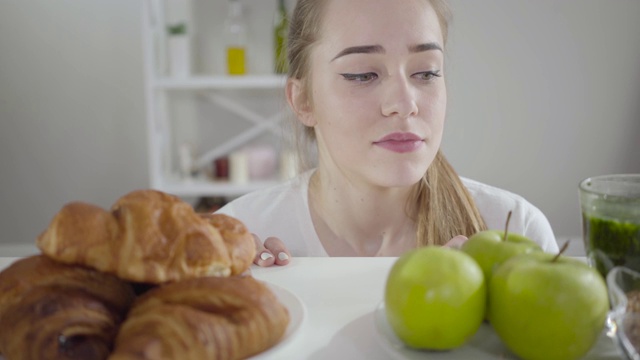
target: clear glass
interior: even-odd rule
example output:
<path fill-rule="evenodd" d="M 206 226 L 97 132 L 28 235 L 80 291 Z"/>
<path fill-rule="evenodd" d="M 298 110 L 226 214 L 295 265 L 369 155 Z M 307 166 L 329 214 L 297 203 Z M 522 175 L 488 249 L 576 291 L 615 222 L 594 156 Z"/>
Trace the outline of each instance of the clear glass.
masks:
<path fill-rule="evenodd" d="M 616 174 L 587 178 L 580 183 L 579 188 L 583 230 L 583 237 L 587 258 L 590 265 L 595 267 L 605 277 L 614 266 L 624 266 L 640 272 L 640 174 Z"/>
<path fill-rule="evenodd" d="M 640 360 L 640 273 L 622 266 L 616 266 L 609 271 L 606 279 L 612 308 L 608 318 L 608 335 L 614 338 L 625 355 L 627 359 Z"/>

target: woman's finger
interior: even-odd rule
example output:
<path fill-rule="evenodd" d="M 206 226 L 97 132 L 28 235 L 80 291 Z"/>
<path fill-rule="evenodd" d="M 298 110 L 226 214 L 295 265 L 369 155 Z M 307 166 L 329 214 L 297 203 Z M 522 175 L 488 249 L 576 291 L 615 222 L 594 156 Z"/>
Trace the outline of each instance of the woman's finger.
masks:
<path fill-rule="evenodd" d="M 288 264 L 291 258 L 291 255 L 288 250 L 284 244 L 279 238 L 273 237 L 269 237 L 264 241 L 264 246 L 271 254 L 275 255 L 275 264 L 280 265 L 284 265 Z"/>
<path fill-rule="evenodd" d="M 262 241 L 254 234 L 252 234 L 254 241 L 256 249 L 256 255 L 254 259 L 254 264 L 259 266 L 266 267 L 273 265 L 275 262 L 275 258 L 273 254 L 264 246 Z"/>
<path fill-rule="evenodd" d="M 467 237 L 460 235 L 454 237 L 445 244 L 444 243 L 444 247 L 448 247 L 458 249 L 460 249 L 462 246 L 468 239 Z"/>

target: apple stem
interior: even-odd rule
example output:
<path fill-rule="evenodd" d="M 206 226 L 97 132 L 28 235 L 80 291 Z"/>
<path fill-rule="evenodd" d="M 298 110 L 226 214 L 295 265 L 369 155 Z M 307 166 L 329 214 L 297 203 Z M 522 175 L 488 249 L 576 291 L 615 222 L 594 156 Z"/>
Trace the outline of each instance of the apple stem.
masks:
<path fill-rule="evenodd" d="M 559 257 L 565 252 L 569 245 L 569 240 L 567 240 L 560 249 L 558 253 L 554 257 L 551 261 L 552 262 L 556 262 Z"/>
<path fill-rule="evenodd" d="M 509 211 L 507 217 L 505 226 L 504 235 L 503 241 L 505 242 L 507 241 L 507 237 L 510 220 L 512 215 L 512 211 Z"/>

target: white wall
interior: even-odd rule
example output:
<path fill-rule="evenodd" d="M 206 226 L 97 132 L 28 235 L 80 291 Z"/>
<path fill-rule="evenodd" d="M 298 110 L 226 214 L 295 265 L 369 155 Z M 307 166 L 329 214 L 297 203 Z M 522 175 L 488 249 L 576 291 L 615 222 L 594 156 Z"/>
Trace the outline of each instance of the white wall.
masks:
<path fill-rule="evenodd" d="M 452 2 L 454 17 L 448 59 L 450 108 L 444 144 L 445 152 L 461 174 L 505 188 L 524 195 L 547 215 L 558 237 L 581 235 L 577 184 L 585 177 L 607 173 L 630 172 L 640 173 L 640 20 L 640 0 L 579 0 L 485 0 L 481 1 L 457 0 Z"/>
<path fill-rule="evenodd" d="M 0 205 L 0 243 L 32 242 L 64 203 L 79 199 L 107 207 L 120 195 L 133 189 L 147 186 L 146 145 L 141 39 L 141 7 L 139 1 L 123 0 L 54 1 L 42 0 L 0 0 Z"/>
<path fill-rule="evenodd" d="M 482 0 L 451 0 L 454 12 L 447 64 L 450 109 L 443 150 L 461 174 L 520 193 L 542 209 L 548 216 L 558 236 L 580 236 L 580 227 L 576 185 L 581 178 L 602 173 L 640 172 L 640 20 L 640 0 Z M 107 207 L 119 196 L 136 188 L 148 187 L 141 37 L 141 0 L 0 0 L 0 205 L 0 243 L 31 243 L 65 202 L 79 199 Z M 245 0 L 252 7 L 252 14 L 270 14 L 273 1 Z"/>

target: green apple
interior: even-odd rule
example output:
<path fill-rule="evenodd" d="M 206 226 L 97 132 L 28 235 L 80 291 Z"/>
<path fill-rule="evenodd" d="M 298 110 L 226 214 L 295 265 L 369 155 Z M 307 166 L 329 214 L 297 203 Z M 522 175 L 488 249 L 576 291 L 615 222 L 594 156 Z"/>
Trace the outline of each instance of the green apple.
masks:
<path fill-rule="evenodd" d="M 568 360 L 580 358 L 590 350 L 602 332 L 609 308 L 607 289 L 603 278 L 596 270 L 580 260 L 542 252 L 519 255 L 508 260 L 494 271 L 489 284 L 490 301 L 489 306 L 489 321 L 506 346 L 523 359 L 536 360 L 552 360 L 557 359 Z"/>
<path fill-rule="evenodd" d="M 505 239 L 505 231 L 495 230 L 484 230 L 473 235 L 462 245 L 461 250 L 471 256 L 480 265 L 488 284 L 492 273 L 495 268 L 513 256 L 534 251 L 542 251 L 541 247 L 534 241 L 522 235 L 508 232 Z"/>
<path fill-rule="evenodd" d="M 470 256 L 458 250 L 442 247 L 428 246 L 409 251 L 400 256 L 393 265 L 387 278 L 385 289 L 385 309 L 388 322 L 395 333 L 407 346 L 418 349 L 441 350 L 450 350 L 462 345 L 477 332 L 485 316 L 486 304 L 486 285 L 481 268 Z"/>

